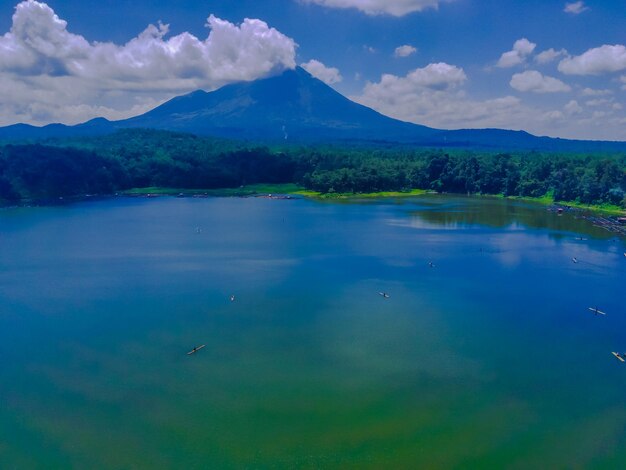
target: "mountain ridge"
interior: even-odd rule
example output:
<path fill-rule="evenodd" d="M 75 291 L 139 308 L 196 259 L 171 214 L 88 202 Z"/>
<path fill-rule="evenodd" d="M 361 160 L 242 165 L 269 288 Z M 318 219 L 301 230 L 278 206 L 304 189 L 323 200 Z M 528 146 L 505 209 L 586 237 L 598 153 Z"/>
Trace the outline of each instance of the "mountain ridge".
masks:
<path fill-rule="evenodd" d="M 573 140 L 536 136 L 525 131 L 497 129 L 474 129 L 440 130 L 391 118 L 372 109 L 352 101 L 298 66 L 279 75 L 254 81 L 233 83 L 210 92 L 199 90 L 175 97 L 143 114 L 122 120 L 112 121 L 100 117 L 72 126 L 53 124 L 37 127 L 26 124 L 17 124 L 0 128 L 0 139 L 10 140 L 84 136 L 105 134 L 128 128 L 151 128 L 233 139 L 306 143 L 349 142 L 383 142 L 442 147 L 476 147 L 496 149 L 571 151 L 626 151 L 626 142 Z"/>

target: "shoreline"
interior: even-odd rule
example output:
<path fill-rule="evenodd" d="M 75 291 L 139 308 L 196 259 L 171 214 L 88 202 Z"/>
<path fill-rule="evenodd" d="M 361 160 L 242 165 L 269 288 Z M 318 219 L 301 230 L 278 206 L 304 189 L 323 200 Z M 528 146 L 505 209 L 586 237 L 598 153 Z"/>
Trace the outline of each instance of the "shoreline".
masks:
<path fill-rule="evenodd" d="M 420 196 L 430 194 L 446 194 L 464 196 L 466 194 L 446 193 L 438 193 L 432 190 L 413 189 L 408 191 L 386 191 L 367 193 L 323 193 L 316 191 L 308 190 L 301 186 L 292 183 L 268 185 L 264 184 L 252 185 L 236 188 L 201 189 L 161 188 L 154 187 L 138 188 L 118 192 L 117 195 L 135 197 L 150 197 L 165 196 L 188 197 L 258 197 L 272 195 L 281 195 L 298 196 L 321 200 L 345 200 L 399 198 Z M 470 194 L 471 197 L 484 197 L 536 203 L 548 207 L 552 206 L 569 210 L 587 211 L 617 216 L 626 216 L 626 210 L 618 206 L 604 205 L 591 205 L 568 201 L 557 201 L 551 196 L 536 197 L 514 196 L 506 196 L 499 194 Z"/>
<path fill-rule="evenodd" d="M 325 201 L 342 200 L 378 199 L 415 197 L 431 194 L 456 194 L 452 193 L 438 193 L 432 190 L 413 189 L 406 191 L 386 191 L 367 193 L 323 193 L 307 189 L 294 183 L 285 183 L 281 184 L 255 184 L 234 188 L 200 189 L 156 187 L 134 188 L 120 191 L 110 194 L 91 194 L 60 197 L 56 199 L 42 200 L 27 200 L 5 205 L 0 204 L 0 208 L 61 205 L 69 203 L 108 198 L 113 197 L 137 197 L 148 198 L 165 196 L 172 197 L 193 197 L 197 198 L 214 197 L 269 197 L 279 199 L 289 199 L 293 196 Z M 568 212 L 588 212 L 616 217 L 626 217 L 626 210 L 618 206 L 604 205 L 591 205 L 567 201 L 556 201 L 552 196 L 535 197 L 513 196 L 505 196 L 501 194 L 471 194 L 468 196 L 504 199 L 509 200 L 536 203 L 555 210 L 562 209 Z M 460 193 L 456 195 L 465 196 Z"/>

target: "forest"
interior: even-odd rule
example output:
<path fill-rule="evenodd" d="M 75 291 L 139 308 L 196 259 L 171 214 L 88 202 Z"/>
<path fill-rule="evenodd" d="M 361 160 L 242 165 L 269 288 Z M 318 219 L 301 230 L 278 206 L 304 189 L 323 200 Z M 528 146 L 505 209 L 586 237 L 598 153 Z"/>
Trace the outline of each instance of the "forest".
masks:
<path fill-rule="evenodd" d="M 197 189 L 229 188 L 258 183 L 296 183 L 307 189 L 324 193 L 365 193 L 422 189 L 441 192 L 531 197 L 551 196 L 558 201 L 598 205 L 609 204 L 626 208 L 626 154 L 565 154 L 530 152 L 486 152 L 479 150 L 454 150 L 430 148 L 414 148 L 381 143 L 375 146 L 340 145 L 260 147 L 252 142 L 230 141 L 164 131 L 142 130 L 122 130 L 110 135 L 0 145 L 0 200 L 4 205 L 28 202 L 45 202 L 63 197 L 96 194 L 104 195 L 131 188 L 158 187 Z"/>

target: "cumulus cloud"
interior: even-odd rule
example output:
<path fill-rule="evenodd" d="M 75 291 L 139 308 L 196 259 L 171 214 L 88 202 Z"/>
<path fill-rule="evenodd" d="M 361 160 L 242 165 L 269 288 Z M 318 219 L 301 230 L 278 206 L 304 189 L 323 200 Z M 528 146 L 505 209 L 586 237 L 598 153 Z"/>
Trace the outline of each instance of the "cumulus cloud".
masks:
<path fill-rule="evenodd" d="M 571 100 L 564 106 L 564 110 L 567 115 L 570 116 L 582 113 L 583 109 L 576 100 Z"/>
<path fill-rule="evenodd" d="M 518 98 L 508 96 L 480 102 L 468 99 L 461 87 L 467 79 L 464 69 L 445 63 L 436 63 L 413 71 L 402 77 L 389 74 L 382 75 L 380 81 L 375 83 L 368 82 L 360 95 L 351 97 L 356 101 L 380 112 L 398 119 L 440 128 L 479 127 L 496 126 L 503 123 L 500 118 L 513 112 L 521 102 Z"/>
<path fill-rule="evenodd" d="M 369 15 L 390 15 L 398 17 L 432 8 L 437 9 L 440 3 L 447 2 L 454 0 L 300 0 L 305 3 L 312 3 L 331 8 L 339 8 L 343 9 L 352 8 L 357 9 Z"/>
<path fill-rule="evenodd" d="M 467 79 L 463 71 L 462 80 L 452 80 L 448 86 L 440 87 L 425 86 L 427 82 L 413 71 L 405 76 L 382 75 L 378 82 L 366 84 L 361 93 L 351 98 L 386 115 L 406 121 L 443 129 L 476 128 L 497 128 L 525 130 L 538 135 L 548 135 L 579 139 L 591 139 L 626 140 L 626 128 L 623 124 L 624 117 L 609 113 L 602 117 L 593 117 L 591 112 L 587 112 L 577 101 L 571 100 L 559 110 L 552 107 L 548 98 L 539 107 L 524 103 L 520 98 L 511 95 L 482 100 L 469 97 L 463 86 Z M 455 66 L 445 64 L 452 70 L 463 70 Z M 423 75 L 428 66 L 421 69 Z"/>
<path fill-rule="evenodd" d="M 381 81 L 378 85 L 370 84 L 373 87 L 378 87 L 389 89 L 398 89 L 398 91 L 408 88 L 420 88 L 443 89 L 454 87 L 464 82 L 467 78 L 463 69 L 446 63 L 431 63 L 425 67 L 416 69 L 412 71 L 405 77 L 398 77 L 394 75 L 388 74 L 383 75 Z"/>
<path fill-rule="evenodd" d="M 497 64 L 498 67 L 505 68 L 509 68 L 524 63 L 529 55 L 535 50 L 537 44 L 530 42 L 527 38 L 522 38 L 515 42 L 512 50 L 502 54 Z"/>
<path fill-rule="evenodd" d="M 562 56 L 566 56 L 567 52 L 564 48 L 558 51 L 550 47 L 550 49 L 543 51 L 535 56 L 535 61 L 540 64 L 544 64 L 549 63 L 553 61 Z"/>
<path fill-rule="evenodd" d="M 343 79 L 338 69 L 333 67 L 329 67 L 325 66 L 322 62 L 313 59 L 306 63 L 302 63 L 301 66 L 312 75 L 325 83 L 331 85 L 342 81 Z"/>
<path fill-rule="evenodd" d="M 418 49 L 410 45 L 403 45 L 398 47 L 397 47 L 394 52 L 394 57 L 400 57 L 404 58 L 416 53 Z"/>
<path fill-rule="evenodd" d="M 613 93 L 612 90 L 606 89 L 600 89 L 584 88 L 580 93 L 584 96 L 600 96 L 609 95 Z"/>
<path fill-rule="evenodd" d="M 577 15 L 589 9 L 584 3 L 584 1 L 577 1 L 569 3 L 571 2 L 566 3 L 563 11 L 572 14 Z"/>
<path fill-rule="evenodd" d="M 605 45 L 587 50 L 586 52 L 578 56 L 568 57 L 560 61 L 557 69 L 562 73 L 570 75 L 596 75 L 620 71 L 626 69 L 626 46 L 617 44 L 615 45 Z"/>
<path fill-rule="evenodd" d="M 589 100 L 584 103 L 588 106 L 593 107 L 599 107 L 609 105 L 613 103 L 613 99 L 600 98 Z"/>
<path fill-rule="evenodd" d="M 524 71 L 526 72 L 514 74 L 510 82 L 511 87 L 519 91 L 525 92 L 546 93 L 567 92 L 571 90 L 571 87 L 558 79 L 544 75 L 537 71 Z"/>
<path fill-rule="evenodd" d="M 59 18 L 47 4 L 33 0 L 26 0 L 16 6 L 10 31 L 0 37 L 0 82 L 3 90 L 9 91 L 0 106 L 1 113 L 0 124 L 22 121 L 39 124 L 55 121 L 73 123 L 100 115 L 110 118 L 122 118 L 141 112 L 175 95 L 200 88 L 213 89 L 230 82 L 258 79 L 295 67 L 295 42 L 259 19 L 245 19 L 239 26 L 211 15 L 207 20 L 208 36 L 203 40 L 187 32 L 169 38 L 169 25 L 150 25 L 139 35 L 123 45 L 93 42 L 70 32 L 65 21 Z"/>

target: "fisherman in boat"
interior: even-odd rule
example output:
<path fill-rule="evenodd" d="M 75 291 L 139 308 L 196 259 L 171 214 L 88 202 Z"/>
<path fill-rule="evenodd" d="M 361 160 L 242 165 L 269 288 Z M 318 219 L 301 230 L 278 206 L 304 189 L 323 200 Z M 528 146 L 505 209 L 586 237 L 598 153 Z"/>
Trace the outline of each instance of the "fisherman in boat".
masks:
<path fill-rule="evenodd" d="M 588 309 L 596 315 L 606 315 L 606 313 L 602 311 L 601 312 L 597 306 L 595 307 L 589 307 Z"/>
<path fill-rule="evenodd" d="M 195 353 L 201 349 L 205 347 L 204 343 L 203 345 L 198 346 L 194 347 L 191 351 L 187 352 L 187 355 L 191 355 Z"/>

